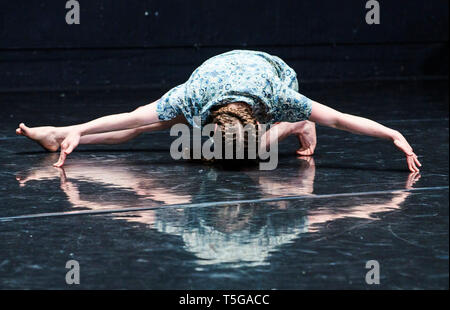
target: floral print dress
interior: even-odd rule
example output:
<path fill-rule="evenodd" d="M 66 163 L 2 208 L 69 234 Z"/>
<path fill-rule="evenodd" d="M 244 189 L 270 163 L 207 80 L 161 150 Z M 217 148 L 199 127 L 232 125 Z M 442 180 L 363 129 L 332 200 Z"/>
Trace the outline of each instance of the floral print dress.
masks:
<path fill-rule="evenodd" d="M 233 102 L 244 102 L 250 105 L 257 120 L 261 123 L 269 124 L 282 121 L 295 122 L 308 119 L 311 112 L 311 100 L 299 93 L 297 76 L 294 70 L 278 57 L 263 52 L 246 50 L 234 50 L 210 58 L 197 68 L 186 82 L 169 90 L 157 103 L 157 112 L 160 120 L 171 120 L 182 113 L 192 126 L 199 127 L 206 124 L 211 108 Z M 195 122 L 197 118 L 201 123 Z"/>

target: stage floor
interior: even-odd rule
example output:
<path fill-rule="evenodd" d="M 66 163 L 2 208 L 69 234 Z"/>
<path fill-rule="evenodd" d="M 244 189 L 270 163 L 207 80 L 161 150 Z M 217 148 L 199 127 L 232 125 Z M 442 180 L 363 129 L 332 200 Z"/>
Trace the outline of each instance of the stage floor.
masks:
<path fill-rule="evenodd" d="M 172 160 L 168 151 L 172 137 L 166 132 L 144 134 L 130 143 L 114 146 L 81 146 L 70 156 L 64 169 L 52 168 L 59 154 L 45 152 L 36 144 L 13 133 L 20 121 L 30 126 L 74 124 L 107 114 L 127 111 L 156 99 L 161 93 L 144 90 L 87 92 L 0 93 L 1 110 L 0 143 L 0 289 L 343 289 L 448 289 L 449 210 L 448 177 L 449 166 L 448 93 L 447 81 L 398 82 L 307 84 L 300 88 L 306 96 L 345 112 L 368 117 L 401 131 L 412 145 L 423 165 L 420 175 L 409 175 L 403 155 L 390 143 L 318 126 L 318 147 L 313 158 L 298 158 L 293 154 L 299 143 L 292 137 L 281 143 L 278 169 L 271 171 L 261 171 L 256 168 L 232 171 L 192 162 Z M 74 259 L 80 263 L 80 285 L 66 285 L 66 261 Z M 378 260 L 380 267 L 380 285 L 368 285 L 365 280 L 368 260 Z"/>

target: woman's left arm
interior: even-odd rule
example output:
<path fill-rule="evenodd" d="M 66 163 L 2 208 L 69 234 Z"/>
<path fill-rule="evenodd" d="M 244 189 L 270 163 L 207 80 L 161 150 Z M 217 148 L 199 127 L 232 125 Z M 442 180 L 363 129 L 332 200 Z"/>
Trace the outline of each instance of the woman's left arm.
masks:
<path fill-rule="evenodd" d="M 342 113 L 331 108 L 314 101 L 310 101 L 313 103 L 309 120 L 325 126 L 331 127 L 351 132 L 357 134 L 371 136 L 392 141 L 396 146 L 398 148 L 405 153 L 409 170 L 413 172 L 419 171 L 420 163 L 417 158 L 417 155 L 414 153 L 412 148 L 400 132 L 397 131 L 382 125 L 374 121 L 364 118 L 348 114 Z"/>

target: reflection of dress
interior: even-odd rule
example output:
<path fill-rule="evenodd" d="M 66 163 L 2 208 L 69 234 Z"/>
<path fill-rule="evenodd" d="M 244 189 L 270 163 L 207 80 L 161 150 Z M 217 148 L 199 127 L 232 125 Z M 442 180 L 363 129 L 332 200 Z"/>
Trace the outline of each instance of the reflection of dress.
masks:
<path fill-rule="evenodd" d="M 262 123 L 270 123 L 282 121 L 289 121 L 294 122 L 308 119 L 311 112 L 311 103 L 309 99 L 298 92 L 298 82 L 296 72 L 278 57 L 263 52 L 243 50 L 234 50 L 210 58 L 193 72 L 188 81 L 172 89 L 163 96 L 157 105 L 157 111 L 160 120 L 170 120 L 178 115 L 183 114 L 191 125 L 195 125 L 192 117 L 199 116 L 203 125 L 207 121 L 210 110 L 213 106 L 234 102 L 245 102 L 251 106 L 256 118 Z"/>
<path fill-rule="evenodd" d="M 292 216 L 288 209 L 273 213 L 273 208 L 279 208 L 276 202 L 270 204 L 264 203 L 257 206 L 248 204 L 240 204 L 237 216 L 233 218 L 223 217 L 220 213 L 222 207 L 209 207 L 192 210 L 185 209 L 181 218 L 168 210 L 157 214 L 152 227 L 163 233 L 181 236 L 184 242 L 186 250 L 194 254 L 199 258 L 198 263 L 204 265 L 224 263 L 244 265 L 260 265 L 264 264 L 270 252 L 276 251 L 279 246 L 293 241 L 308 230 L 307 216 L 298 216 L 298 209 L 296 209 L 296 216 Z M 221 170 L 205 168 L 201 181 L 196 183 L 198 189 L 192 192 L 192 202 L 208 201 L 212 200 L 211 184 L 215 183 L 217 187 L 236 192 L 233 199 L 237 200 L 250 198 L 246 191 L 239 191 L 233 187 L 233 182 L 226 181 L 226 177 Z M 243 227 L 225 232 L 218 222 L 223 222 L 229 227 L 232 222 L 249 215 L 249 222 Z M 240 184 L 245 183 L 252 189 L 253 182 L 245 173 L 240 175 Z M 256 199 L 262 195 L 257 186 L 253 191 Z M 238 208 L 236 204 L 230 208 Z"/>
<path fill-rule="evenodd" d="M 240 229 L 228 232 L 220 231 L 213 223 L 214 219 L 208 218 L 207 213 L 213 212 L 212 210 L 194 211 L 195 219 L 185 215 L 190 220 L 178 222 L 173 216 L 158 215 L 152 227 L 163 233 L 181 236 L 185 245 L 186 250 L 196 255 L 198 259 L 197 263 L 201 265 L 219 264 L 223 263 L 253 266 L 266 264 L 266 260 L 270 253 L 280 249 L 276 248 L 292 242 L 308 230 L 307 216 L 296 217 L 290 216 L 288 211 L 271 213 L 271 206 L 265 205 L 260 209 L 256 211 L 252 205 L 242 205 L 239 207 L 255 213 L 251 216 L 258 219 L 258 223 L 252 223 Z M 197 215 L 204 213 L 201 217 Z"/>

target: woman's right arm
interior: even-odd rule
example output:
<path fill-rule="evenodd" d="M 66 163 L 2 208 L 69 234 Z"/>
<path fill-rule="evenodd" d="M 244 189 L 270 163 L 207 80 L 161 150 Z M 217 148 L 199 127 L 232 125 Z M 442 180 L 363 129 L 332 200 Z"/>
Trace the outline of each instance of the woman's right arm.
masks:
<path fill-rule="evenodd" d="M 81 136 L 86 135 L 128 129 L 145 126 L 159 121 L 157 112 L 156 111 L 157 100 L 155 102 L 142 106 L 131 112 L 117 114 L 101 117 L 86 123 L 74 126 L 73 127 L 74 130 L 79 132 Z"/>
<path fill-rule="evenodd" d="M 77 147 L 80 142 L 81 136 L 92 134 L 108 132 L 134 128 L 146 126 L 155 123 L 159 122 L 158 113 L 157 115 L 156 106 L 158 101 L 153 102 L 153 103 L 142 106 L 131 112 L 111 115 L 101 117 L 86 123 L 72 126 L 69 127 L 70 131 L 61 143 L 60 156 L 58 162 L 53 165 L 60 168 L 64 163 L 67 156 Z"/>

